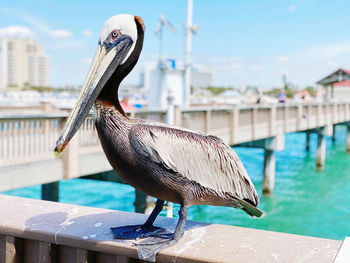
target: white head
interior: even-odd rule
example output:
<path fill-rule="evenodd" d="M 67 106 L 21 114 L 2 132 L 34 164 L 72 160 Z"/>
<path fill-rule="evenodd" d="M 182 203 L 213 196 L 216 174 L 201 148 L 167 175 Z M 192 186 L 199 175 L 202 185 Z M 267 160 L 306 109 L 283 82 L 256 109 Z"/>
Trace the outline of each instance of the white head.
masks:
<path fill-rule="evenodd" d="M 127 35 L 132 39 L 133 43 L 129 50 L 129 51 L 125 58 L 121 64 L 123 64 L 129 56 L 133 50 L 134 50 L 137 38 L 137 29 L 135 20 L 135 16 L 130 15 L 126 14 L 122 14 L 111 17 L 107 20 L 104 25 L 102 29 L 100 34 L 99 41 L 100 43 L 104 43 L 113 33 L 114 32 L 118 34 Z"/>
<path fill-rule="evenodd" d="M 85 82 L 82 88 L 80 96 L 68 120 L 60 138 L 57 142 L 56 151 L 62 151 L 81 125 L 96 99 L 100 96 L 107 96 L 108 99 L 118 98 L 117 94 L 109 95 L 116 91 L 121 80 L 127 75 L 137 62 L 142 47 L 144 32 L 144 25 L 142 19 L 136 16 L 128 15 L 123 14 L 111 17 L 104 25 L 101 32 L 97 49 Z"/>

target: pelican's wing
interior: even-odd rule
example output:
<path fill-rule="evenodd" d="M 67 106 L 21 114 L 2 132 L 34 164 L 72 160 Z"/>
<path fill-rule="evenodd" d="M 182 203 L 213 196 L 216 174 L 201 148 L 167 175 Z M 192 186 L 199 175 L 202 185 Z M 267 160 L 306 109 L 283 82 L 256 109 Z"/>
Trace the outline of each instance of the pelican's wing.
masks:
<path fill-rule="evenodd" d="M 182 129 L 158 125 L 138 124 L 131 129 L 130 136 L 130 141 L 133 148 L 139 155 L 158 164 L 163 166 L 167 170 L 171 170 L 184 176 L 190 180 L 194 181 L 207 188 L 220 193 L 227 193 L 237 197 L 247 202 L 256 207 L 259 201 L 257 194 L 253 185 L 244 168 L 242 163 L 236 153 L 220 139 L 218 137 L 197 133 Z"/>

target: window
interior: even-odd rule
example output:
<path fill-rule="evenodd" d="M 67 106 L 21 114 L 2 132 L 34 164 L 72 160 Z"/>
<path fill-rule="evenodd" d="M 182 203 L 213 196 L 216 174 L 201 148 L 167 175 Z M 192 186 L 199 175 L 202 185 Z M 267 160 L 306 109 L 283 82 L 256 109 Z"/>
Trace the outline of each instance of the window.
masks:
<path fill-rule="evenodd" d="M 13 43 L 12 42 L 8 42 L 8 51 L 13 51 Z"/>

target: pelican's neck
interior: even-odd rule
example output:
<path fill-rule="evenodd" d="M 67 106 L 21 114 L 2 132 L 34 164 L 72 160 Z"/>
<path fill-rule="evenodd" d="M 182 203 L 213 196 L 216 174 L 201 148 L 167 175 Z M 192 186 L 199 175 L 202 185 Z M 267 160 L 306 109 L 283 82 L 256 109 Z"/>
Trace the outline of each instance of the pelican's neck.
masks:
<path fill-rule="evenodd" d="M 109 81 L 106 86 L 101 92 L 98 97 L 96 101 L 96 104 L 104 105 L 107 107 L 114 107 L 119 113 L 125 117 L 127 117 L 123 109 L 120 104 L 118 96 L 118 92 L 120 83 L 117 78 L 115 81 Z"/>
<path fill-rule="evenodd" d="M 114 124 L 111 126 L 118 127 L 122 127 L 126 128 L 130 126 L 130 125 L 133 121 L 127 116 L 121 107 L 120 104 L 116 105 L 109 100 L 99 99 L 95 101 L 95 116 L 94 114 L 95 123 L 100 123 L 98 122 Z"/>

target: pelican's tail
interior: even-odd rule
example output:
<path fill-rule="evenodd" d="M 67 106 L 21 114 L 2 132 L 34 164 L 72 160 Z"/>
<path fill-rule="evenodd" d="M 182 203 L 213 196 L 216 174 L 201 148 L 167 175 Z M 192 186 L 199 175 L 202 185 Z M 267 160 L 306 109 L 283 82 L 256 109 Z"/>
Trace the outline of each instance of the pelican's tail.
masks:
<path fill-rule="evenodd" d="M 242 207 L 242 211 L 243 210 L 251 216 L 260 217 L 264 214 L 263 212 L 249 202 L 245 200 L 243 200 L 239 198 L 237 198 L 237 199 Z"/>

